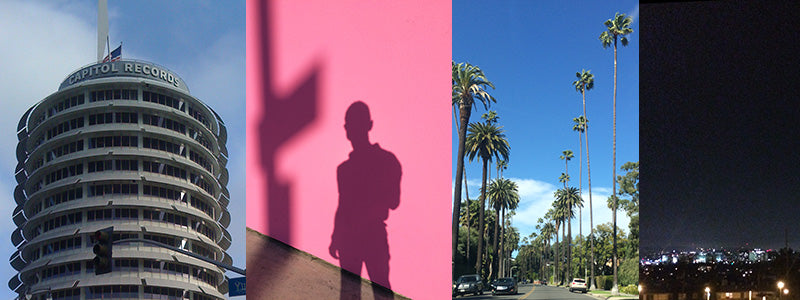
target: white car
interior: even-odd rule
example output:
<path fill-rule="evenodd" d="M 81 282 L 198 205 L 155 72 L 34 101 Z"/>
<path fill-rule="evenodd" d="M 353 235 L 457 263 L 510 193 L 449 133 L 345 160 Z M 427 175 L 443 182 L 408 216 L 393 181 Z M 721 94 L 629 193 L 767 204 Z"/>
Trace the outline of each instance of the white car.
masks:
<path fill-rule="evenodd" d="M 587 292 L 587 285 L 585 280 L 580 278 L 574 278 L 570 284 L 569 289 L 570 293 L 576 290 L 582 291 L 580 292 L 585 293 Z"/>

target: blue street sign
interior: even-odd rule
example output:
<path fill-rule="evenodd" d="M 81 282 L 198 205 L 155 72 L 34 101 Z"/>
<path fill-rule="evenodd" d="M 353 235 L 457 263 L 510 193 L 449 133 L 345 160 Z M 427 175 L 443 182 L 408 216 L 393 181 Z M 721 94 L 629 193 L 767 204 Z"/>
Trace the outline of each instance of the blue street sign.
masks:
<path fill-rule="evenodd" d="M 236 296 L 245 295 L 246 291 L 246 277 L 239 277 L 235 278 L 230 278 L 229 281 L 229 296 Z"/>

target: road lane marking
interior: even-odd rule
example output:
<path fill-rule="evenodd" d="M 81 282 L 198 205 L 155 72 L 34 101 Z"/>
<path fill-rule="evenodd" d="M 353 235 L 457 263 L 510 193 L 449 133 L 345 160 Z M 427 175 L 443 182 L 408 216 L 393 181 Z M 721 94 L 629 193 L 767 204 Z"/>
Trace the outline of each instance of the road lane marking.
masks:
<path fill-rule="evenodd" d="M 517 299 L 520 300 L 524 299 L 526 298 L 532 294 L 536 287 L 534 286 L 531 291 L 530 291 L 526 294 L 519 298 Z"/>

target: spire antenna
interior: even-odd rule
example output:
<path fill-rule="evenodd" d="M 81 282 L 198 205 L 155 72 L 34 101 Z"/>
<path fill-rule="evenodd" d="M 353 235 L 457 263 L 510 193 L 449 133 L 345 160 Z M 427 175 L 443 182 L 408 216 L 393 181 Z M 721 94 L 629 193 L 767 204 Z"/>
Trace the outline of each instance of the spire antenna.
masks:
<path fill-rule="evenodd" d="M 98 63 L 103 61 L 106 43 L 108 43 L 108 32 L 109 28 L 108 21 L 108 17 L 107 0 L 98 0 L 98 7 L 97 40 L 97 61 Z"/>

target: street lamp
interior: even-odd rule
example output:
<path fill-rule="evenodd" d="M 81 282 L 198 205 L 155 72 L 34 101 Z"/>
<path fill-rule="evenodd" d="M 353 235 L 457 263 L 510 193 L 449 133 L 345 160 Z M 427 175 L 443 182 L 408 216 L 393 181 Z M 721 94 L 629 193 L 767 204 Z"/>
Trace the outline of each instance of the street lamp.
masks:
<path fill-rule="evenodd" d="M 637 287 L 638 291 L 638 294 L 641 295 L 642 293 L 643 288 L 641 284 L 640 283 Z"/>
<path fill-rule="evenodd" d="M 783 281 L 779 281 L 777 284 L 778 290 L 778 297 L 780 300 L 781 296 L 781 292 L 783 291 L 785 285 Z"/>
<path fill-rule="evenodd" d="M 705 287 L 705 291 L 707 296 L 707 300 L 710 300 L 710 287 Z"/>

